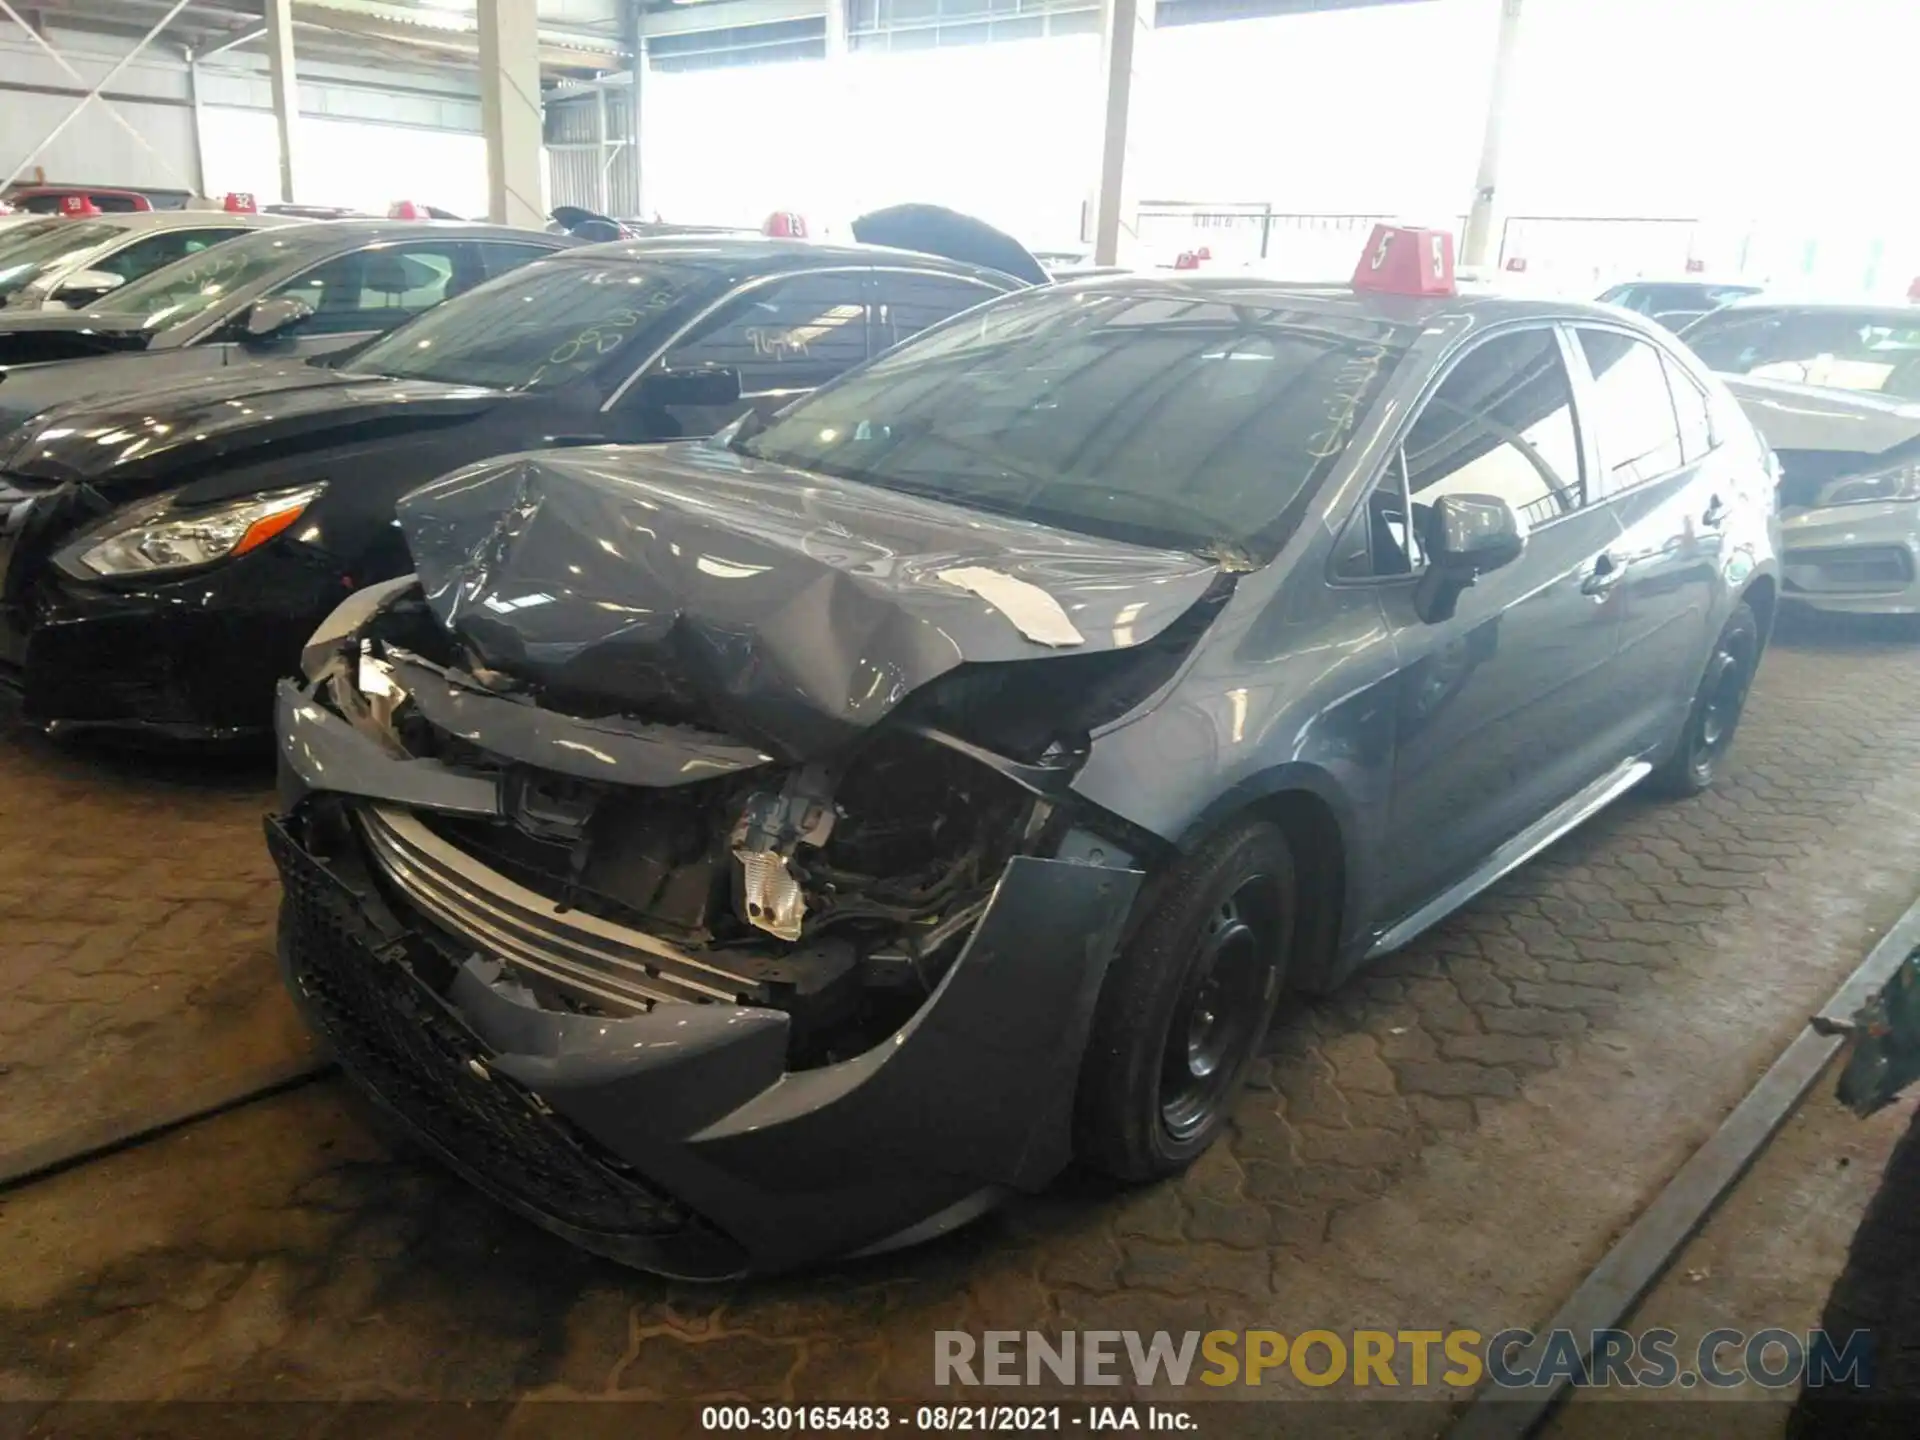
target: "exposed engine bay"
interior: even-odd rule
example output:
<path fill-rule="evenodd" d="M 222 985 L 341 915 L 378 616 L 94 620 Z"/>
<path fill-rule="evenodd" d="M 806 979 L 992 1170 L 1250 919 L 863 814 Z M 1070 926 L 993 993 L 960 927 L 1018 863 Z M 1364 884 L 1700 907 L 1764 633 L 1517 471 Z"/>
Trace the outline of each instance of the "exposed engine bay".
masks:
<path fill-rule="evenodd" d="M 332 710 L 395 757 L 435 763 L 494 785 L 498 812 L 487 816 L 378 805 L 353 809 L 386 888 L 433 920 L 454 966 L 477 953 L 499 958 L 498 981 L 544 1008 L 620 1016 L 682 1001 L 772 1006 L 791 1016 L 793 1065 L 823 1064 L 870 1047 L 920 1006 L 961 952 L 1012 855 L 1053 853 L 1071 822 L 1064 785 L 1084 752 L 1084 721 L 1157 681 L 1190 638 L 1176 631 L 1159 654 L 1151 647 L 1104 656 L 1105 684 L 1090 669 L 1076 701 L 1041 707 L 1080 729 L 1080 739 L 1035 724 L 1031 673 L 966 673 L 834 758 L 785 763 L 684 718 L 564 717 L 615 744 L 646 747 L 652 784 L 619 783 L 542 765 L 497 722 L 483 732 L 447 696 L 521 717 L 561 718 L 520 682 L 474 663 L 415 594 L 388 606 L 337 649 L 314 691 Z M 586 741 L 550 743 L 544 757 L 570 766 L 565 751 Z M 971 739 L 971 734 L 1022 752 L 1016 759 Z"/>

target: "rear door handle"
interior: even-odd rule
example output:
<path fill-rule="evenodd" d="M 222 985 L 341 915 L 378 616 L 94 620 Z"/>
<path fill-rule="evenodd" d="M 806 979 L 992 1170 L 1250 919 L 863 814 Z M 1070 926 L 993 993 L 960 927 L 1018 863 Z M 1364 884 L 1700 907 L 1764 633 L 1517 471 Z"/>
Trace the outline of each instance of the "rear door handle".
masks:
<path fill-rule="evenodd" d="M 1598 557 L 1581 587 L 1583 594 L 1599 597 L 1607 595 L 1619 584 L 1626 574 L 1627 562 L 1608 551 Z"/>
<path fill-rule="evenodd" d="M 1712 498 L 1706 511 L 1702 516 L 1700 523 L 1704 529 L 1719 529 L 1727 517 L 1727 509 L 1719 496 L 1715 494 Z"/>

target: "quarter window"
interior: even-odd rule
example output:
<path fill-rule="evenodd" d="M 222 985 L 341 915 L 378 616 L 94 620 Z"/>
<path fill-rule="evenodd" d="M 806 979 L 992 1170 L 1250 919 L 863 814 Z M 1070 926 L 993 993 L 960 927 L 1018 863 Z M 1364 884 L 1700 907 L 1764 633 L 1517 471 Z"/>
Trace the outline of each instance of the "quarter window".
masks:
<path fill-rule="evenodd" d="M 867 309 L 862 289 L 863 274 L 852 271 L 801 275 L 751 289 L 721 311 L 704 329 L 680 343 L 665 358 L 666 368 L 733 368 L 740 374 L 742 395 L 809 391 L 867 359 Z"/>
<path fill-rule="evenodd" d="M 1571 385 L 1555 332 L 1540 328 L 1496 337 L 1472 349 L 1454 366 L 1412 424 L 1404 448 L 1415 524 L 1422 509 L 1448 494 L 1477 494 L 1503 498 L 1528 526 L 1537 526 L 1579 509 L 1584 501 L 1579 439 L 1574 419 Z"/>
<path fill-rule="evenodd" d="M 1395 453 L 1386 473 L 1375 486 L 1354 522 L 1349 526 L 1335 565 L 1335 575 L 1346 580 L 1410 576 L 1424 566 L 1424 552 L 1417 532 L 1409 490 L 1405 451 Z"/>
<path fill-rule="evenodd" d="M 1648 343 L 1622 333 L 1580 327 L 1575 332 L 1594 380 L 1591 415 L 1601 456 L 1602 491 L 1614 495 L 1682 468 L 1686 461 L 1673 402 L 1660 353 Z"/>
<path fill-rule="evenodd" d="M 1712 426 L 1707 397 L 1698 384 L 1671 357 L 1662 357 L 1677 418 L 1685 463 L 1692 464 L 1704 457 L 1713 447 Z"/>

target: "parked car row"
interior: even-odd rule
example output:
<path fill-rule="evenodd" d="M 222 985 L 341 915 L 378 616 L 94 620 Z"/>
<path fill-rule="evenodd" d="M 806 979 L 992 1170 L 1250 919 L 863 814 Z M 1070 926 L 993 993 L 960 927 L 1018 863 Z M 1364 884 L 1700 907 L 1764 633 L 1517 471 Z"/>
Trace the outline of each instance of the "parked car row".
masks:
<path fill-rule="evenodd" d="M 219 737 L 273 726 L 281 797 L 267 837 L 285 888 L 278 943 L 290 991 L 350 1076 L 432 1152 L 501 1202 L 586 1248 L 671 1275 L 717 1277 L 913 1242 L 1080 1162 L 1133 1182 L 1177 1171 L 1216 1141 L 1275 1007 L 1402 945 L 1630 788 L 1693 794 L 1720 772 L 1784 593 L 1775 454 L 1714 366 L 1730 362 L 1616 306 L 1458 293 L 1447 236 L 1382 227 L 1346 287 L 1169 271 L 1056 282 L 1014 242 L 963 217 L 911 206 L 857 224 L 855 245 L 682 232 L 593 245 L 451 227 L 311 226 L 344 250 L 234 273 L 165 269 L 69 321 L 31 321 L 0 342 L 53 347 L 0 381 L 0 601 L 5 666 L 37 723 Z M 326 354 L 304 278 L 347 258 L 431 270 L 416 316 Z M 292 228 L 232 241 L 189 267 L 308 241 Z M 544 251 L 493 275 L 490 245 Z"/>

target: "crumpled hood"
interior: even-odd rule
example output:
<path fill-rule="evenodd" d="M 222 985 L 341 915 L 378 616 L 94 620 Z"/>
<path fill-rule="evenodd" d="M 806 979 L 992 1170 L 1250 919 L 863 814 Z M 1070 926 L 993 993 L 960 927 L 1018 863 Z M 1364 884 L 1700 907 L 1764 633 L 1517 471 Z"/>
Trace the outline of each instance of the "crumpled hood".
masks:
<path fill-rule="evenodd" d="M 1733 375 L 1721 376 L 1768 443 L 1777 451 L 1826 451 L 1874 455 L 1920 435 L 1920 402 L 1822 386 Z"/>
<path fill-rule="evenodd" d="M 136 482 L 158 473 L 203 466 L 242 451 L 332 430 L 351 434 L 372 421 L 463 417 L 480 413 L 512 397 L 485 388 L 359 375 L 298 364 L 246 366 L 183 379 L 165 387 L 138 389 L 104 399 L 74 401 L 40 413 L 0 446 L 0 469 L 48 482 L 83 481 L 97 486 Z"/>
<path fill-rule="evenodd" d="M 529 456 L 462 469 L 406 496 L 398 511 L 430 607 L 487 667 L 537 685 L 559 704 L 659 718 L 696 709 L 732 733 L 794 758 L 826 752 L 885 716 L 913 691 L 963 663 L 1001 662 L 1129 648 L 1151 639 L 1206 593 L 1219 567 L 1196 555 L 1095 538 L 749 459 L 707 441 L 655 447 L 602 447 Z"/>

